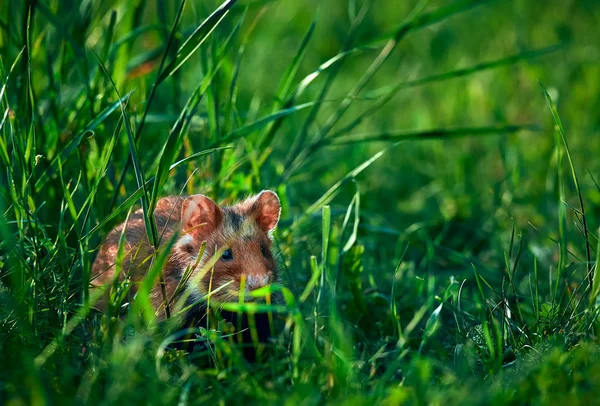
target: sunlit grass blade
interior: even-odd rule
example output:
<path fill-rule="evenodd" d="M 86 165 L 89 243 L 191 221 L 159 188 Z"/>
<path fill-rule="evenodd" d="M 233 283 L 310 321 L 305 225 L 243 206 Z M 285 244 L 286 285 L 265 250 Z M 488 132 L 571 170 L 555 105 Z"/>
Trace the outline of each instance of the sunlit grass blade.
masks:
<path fill-rule="evenodd" d="M 442 302 L 432 313 L 428 319 L 425 326 L 422 339 L 419 348 L 418 352 L 421 353 L 423 348 L 430 338 L 434 335 L 436 331 L 439 326 L 440 322 L 439 320 L 441 311 L 443 307 L 444 303 Z"/>
<path fill-rule="evenodd" d="M 279 85 L 275 98 L 273 105 L 272 113 L 279 109 L 285 103 L 294 79 L 305 54 L 307 46 L 314 32 L 316 24 L 316 18 L 311 24 L 301 41 L 297 51 L 294 57 L 284 73 Z M 260 139 L 260 145 L 263 149 L 265 145 L 270 145 L 275 132 L 270 129 L 276 124 L 274 123 L 265 129 L 263 136 Z"/>
<path fill-rule="evenodd" d="M 133 92 L 133 90 L 109 105 L 92 120 L 73 138 L 66 145 L 51 162 L 44 172 L 38 178 L 36 184 L 36 190 L 41 190 L 49 179 L 55 172 L 55 168 L 58 164 L 59 160 L 63 162 L 66 161 L 70 154 L 76 150 L 80 146 L 86 135 L 93 134 L 94 130 L 101 124 L 116 110 L 121 106 L 121 103 L 126 103 Z"/>
<path fill-rule="evenodd" d="M 273 304 L 267 304 L 247 302 L 239 303 L 231 302 L 219 303 L 219 307 L 226 311 L 229 311 L 239 313 L 266 313 L 270 312 L 275 313 L 288 313 L 289 309 L 285 306 Z"/>
<path fill-rule="evenodd" d="M 600 293 L 600 228 L 598 231 L 598 239 L 596 253 L 596 259 L 593 268 L 594 275 L 593 280 L 593 285 L 592 290 L 590 296 L 590 307 L 596 300 L 596 299 Z"/>
<path fill-rule="evenodd" d="M 322 140 L 326 138 L 332 129 L 342 117 L 359 94 L 370 81 L 389 57 L 398 44 L 410 31 L 450 17 L 455 14 L 464 11 L 477 3 L 482 2 L 477 0 L 465 0 L 453 2 L 450 6 L 443 7 L 433 12 L 425 14 L 423 12 L 428 1 L 419 1 L 407 18 L 405 23 L 399 26 L 389 38 L 385 45 L 378 55 L 357 82 L 348 93 L 337 109 L 333 112 L 308 146 L 304 147 L 301 152 L 295 149 L 292 156 L 286 163 L 283 178 L 287 179 L 304 163 L 305 159 L 318 149 Z"/>
<path fill-rule="evenodd" d="M 202 96 L 200 92 L 202 88 L 202 82 L 194 91 L 187 102 L 179 117 L 172 128 L 160 154 L 159 162 L 154 179 L 149 209 L 151 213 L 154 212 L 159 194 L 167 178 L 172 162 L 180 151 L 182 139 L 181 139 L 188 125 L 190 120 L 197 108 Z"/>
<path fill-rule="evenodd" d="M 444 128 L 428 130 L 419 130 L 397 131 L 381 133 L 350 134 L 350 135 L 324 139 L 319 145 L 326 146 L 346 145 L 367 142 L 387 142 L 410 141 L 434 139 L 452 139 L 470 136 L 484 136 L 506 134 L 512 134 L 524 131 L 539 131 L 539 126 L 532 124 L 526 124 L 524 125 L 501 125 L 485 127 L 459 128 Z"/>
<path fill-rule="evenodd" d="M 145 104 L 144 112 L 139 122 L 135 136 L 135 142 L 137 143 L 144 127 L 150 108 L 158 87 L 160 83 L 159 79 L 171 49 L 175 41 L 176 33 L 182 17 L 186 2 L 186 0 L 182 0 L 181 2 L 171 30 L 168 39 L 158 70 L 157 77 L 154 81 Z M 110 208 L 114 207 L 120 189 L 125 179 L 126 173 L 127 173 L 132 162 L 132 158 L 130 154 L 124 166 L 123 171 L 117 183 L 110 204 Z M 138 7 L 142 7 L 141 3 Z"/>
<path fill-rule="evenodd" d="M 110 49 L 114 40 L 116 26 L 117 20 L 117 14 L 114 10 L 110 15 L 110 20 L 101 53 L 100 54 L 100 59 L 104 61 L 109 61 Z M 94 94 L 97 90 L 97 84 L 102 74 L 101 69 L 97 69 L 93 78 L 90 86 L 93 90 Z M 51 65 L 49 68 L 51 69 Z"/>
<path fill-rule="evenodd" d="M 386 96 L 398 89 L 405 89 L 448 80 L 469 76 L 480 72 L 505 67 L 525 61 L 552 54 L 566 49 L 566 44 L 560 43 L 545 47 L 522 52 L 493 60 L 476 64 L 468 67 L 454 70 L 438 74 L 435 74 L 417 79 L 406 81 L 401 81 L 395 84 L 385 86 L 365 93 L 364 98 L 368 99 Z"/>
<path fill-rule="evenodd" d="M 2 160 L 2 161 L 6 167 L 10 167 L 10 157 L 9 157 L 7 144 L 5 143 L 3 138 L 0 138 L 0 156 Z M 10 108 L 6 108 L 5 112 L 0 120 L 0 130 L 1 132 L 6 122 L 10 112 Z"/>
<path fill-rule="evenodd" d="M 334 67 L 340 65 L 347 57 L 359 55 L 362 53 L 369 52 L 376 50 L 378 48 L 372 47 L 357 47 L 340 52 L 326 61 L 322 63 L 312 72 L 304 77 L 293 90 L 288 98 L 288 103 L 293 101 L 300 97 L 313 82 L 320 77 L 320 75 L 327 72 Z"/>
<path fill-rule="evenodd" d="M 120 108 L 128 140 L 131 158 L 138 186 L 143 191 L 140 199 L 142 207 L 145 228 L 146 228 L 147 237 L 154 249 L 158 249 L 160 242 L 155 219 L 153 214 L 150 210 L 150 204 L 148 192 L 146 186 L 145 175 L 138 157 L 136 145 L 136 138 L 131 127 L 131 122 L 126 110 L 124 103 L 120 102 Z M 164 283 L 165 279 L 162 270 L 162 263 L 159 272 L 162 297 L 165 304 L 166 317 L 170 318 L 169 307 L 166 305 L 167 301 L 166 291 Z M 96 55 L 99 65 L 112 84 L 113 89 L 120 101 L 121 100 L 119 92 L 112 78 L 103 63 Z"/>
<path fill-rule="evenodd" d="M 173 161 L 181 149 L 183 140 L 182 138 L 199 106 L 203 96 L 210 86 L 212 81 L 219 69 L 227 52 L 241 25 L 244 17 L 243 16 L 232 31 L 227 39 L 224 43 L 215 59 L 213 68 L 203 79 L 192 93 L 187 102 L 179 117 L 173 126 L 161 153 L 150 200 L 149 212 L 153 213 L 160 192 L 166 180 Z"/>
<path fill-rule="evenodd" d="M 7 73 L 3 71 L 1 73 L 6 76 L 3 79 L 2 87 L 0 89 L 0 101 L 4 98 L 9 79 L 16 68 L 22 57 L 25 51 L 25 47 L 23 47 L 19 52 L 13 62 Z"/>
<path fill-rule="evenodd" d="M 398 348 L 403 348 L 407 343 L 405 339 L 412 334 L 414 330 L 418 327 L 430 308 L 431 308 L 431 303 L 425 303 L 414 313 L 408 324 L 407 324 L 401 337 L 397 344 Z"/>
<path fill-rule="evenodd" d="M 119 308 L 122 304 L 123 300 L 126 296 L 129 290 L 129 289 L 118 296 L 120 281 L 121 283 L 121 275 L 124 270 L 125 249 L 126 239 L 126 233 L 131 212 L 131 209 L 127 214 L 124 224 L 125 224 L 119 237 L 117 252 L 114 267 L 114 274 L 110 285 L 100 288 L 103 289 L 108 289 L 109 293 L 109 304 L 107 312 L 107 315 L 114 317 L 119 317 Z"/>
<path fill-rule="evenodd" d="M 412 21 L 407 21 L 392 29 L 386 33 L 372 40 L 368 41 L 365 45 L 371 46 L 383 43 L 396 35 L 400 31 L 415 31 L 443 21 L 453 15 L 467 11 L 474 7 L 482 5 L 491 0 L 457 0 L 428 13 L 424 13 L 418 18 Z"/>
<path fill-rule="evenodd" d="M 134 171 L 138 187 L 142 189 L 142 192 L 140 200 L 142 204 L 145 225 L 148 237 L 154 247 L 158 247 L 158 235 L 154 218 L 149 211 L 149 198 L 146 186 L 145 176 L 139 159 L 136 145 L 134 132 L 131 126 L 131 122 L 124 103 L 114 82 L 99 57 L 97 62 L 105 74 L 110 81 L 117 96 L 128 140 L 131 159 L 134 166 Z"/>
<path fill-rule="evenodd" d="M 318 147 L 320 143 L 329 133 L 345 113 L 358 95 L 370 81 L 389 57 L 398 44 L 404 37 L 410 28 L 410 24 L 414 22 L 422 12 L 428 1 L 419 1 L 409 16 L 407 25 L 403 25 L 395 32 L 393 36 L 385 45 L 367 69 L 351 89 L 335 111 L 329 117 L 316 135 L 307 146 L 301 146 L 299 143 L 297 148 L 294 148 L 291 157 L 286 163 L 283 179 L 288 179 L 295 172 L 308 156 L 312 154 Z M 301 135 L 305 135 L 308 128 L 305 123 Z"/>
<path fill-rule="evenodd" d="M 108 142 L 103 149 L 98 164 L 99 166 L 95 182 L 94 183 L 87 198 L 80 209 L 79 215 L 80 217 L 87 206 L 87 211 L 81 226 L 81 234 L 83 234 L 88 224 L 88 220 L 98 193 L 99 188 L 107 170 L 110 162 L 121 131 L 123 122 L 121 118 L 117 124 L 116 128 Z"/>
<path fill-rule="evenodd" d="M 294 79 L 306 52 L 306 49 L 313 35 L 316 25 L 316 17 L 309 27 L 304 36 L 292 61 L 284 73 L 280 83 L 279 88 L 276 94 L 276 99 L 279 103 L 275 103 L 274 106 L 279 106 L 281 102 L 285 100 L 288 95 Z"/>
<path fill-rule="evenodd" d="M 141 312 L 144 321 L 151 325 L 156 321 L 155 310 L 150 299 L 151 293 L 156 283 L 157 277 L 163 273 L 163 268 L 167 261 L 171 250 L 178 238 L 178 234 L 176 231 L 166 243 L 161 246 L 153 255 L 153 259 L 151 267 L 139 286 L 135 299 L 132 304 L 132 311 L 130 314 L 135 320 Z M 168 319 L 170 315 L 168 305 L 165 310 Z M 165 280 L 159 280 L 159 284 L 163 285 Z M 161 289 L 164 296 L 164 285 Z M 163 296 L 163 301 L 166 302 L 167 298 Z"/>
<path fill-rule="evenodd" d="M 365 93 L 363 99 L 376 99 L 373 105 L 362 112 L 347 125 L 331 134 L 331 137 L 339 136 L 347 133 L 363 122 L 366 118 L 372 115 L 378 111 L 389 102 L 402 90 L 425 85 L 472 75 L 481 72 L 512 65 L 527 60 L 556 52 L 565 48 L 564 44 L 558 44 L 552 46 L 520 53 L 491 61 L 478 64 L 469 67 L 408 81 L 401 81 L 395 84 L 382 87 Z"/>
<path fill-rule="evenodd" d="M 178 50 L 175 57 L 164 69 L 160 74 L 157 80 L 158 85 L 175 72 L 194 54 L 227 14 L 230 8 L 235 4 L 237 0 L 227 0 L 208 17 L 198 27 L 185 41 Z"/>
<path fill-rule="evenodd" d="M 285 109 L 292 107 L 309 86 L 324 73 L 326 73 L 330 70 L 335 69 L 348 57 L 376 49 L 371 47 L 362 47 L 358 48 L 354 48 L 341 52 L 318 66 L 318 68 L 303 78 L 290 94 L 283 105 L 284 110 Z M 265 140 L 272 140 L 276 132 L 282 123 L 283 117 L 277 120 L 269 129 L 269 130 L 263 138 Z M 325 94 L 323 88 L 320 92 L 324 94 L 317 99 L 324 103 Z M 294 145 L 300 145 L 304 142 L 300 139 L 298 141 L 294 140 Z M 316 117 L 317 111 L 309 113 Z M 269 144 L 265 141 L 261 144 L 265 146 Z M 307 126 L 306 122 L 302 126 Z M 332 74 L 331 77 L 336 76 Z"/>
<path fill-rule="evenodd" d="M 301 303 L 306 301 L 314 288 L 318 283 L 321 277 L 322 271 L 323 269 L 318 264 L 316 256 L 311 256 L 310 261 L 312 274 L 302 293 L 299 298 L 299 300 Z"/>
<path fill-rule="evenodd" d="M 138 126 L 136 142 L 143 129 L 147 115 L 148 115 L 156 90 L 162 81 L 160 79 L 169 54 L 174 45 L 177 31 L 182 18 L 186 3 L 186 0 L 181 0 L 180 4 L 167 40 L 167 43 L 164 50 L 158 70 L 157 77 L 153 83 L 146 104 L 143 115 Z M 130 160 L 128 160 L 125 167 L 128 168 Z M 119 187 L 122 182 L 123 176 L 119 183 Z"/>
<path fill-rule="evenodd" d="M 319 133 L 317 140 L 326 137 L 332 128 L 347 110 L 357 96 L 370 81 L 389 57 L 398 44 L 405 36 L 408 31 L 408 27 L 418 19 L 428 1 L 419 1 L 409 16 L 407 24 L 396 31 L 358 81 L 349 92 L 338 108 L 328 119 Z"/>
<path fill-rule="evenodd" d="M 5 110 L 1 120 L 0 121 L 0 131 L 2 130 L 12 110 L 8 102 L 8 98 L 5 92 L 12 74 L 13 74 L 25 51 L 25 47 L 23 47 L 17 55 L 7 73 L 5 71 L 2 63 L 0 59 L 0 75 L 4 76 L 0 82 L 3 85 L 0 89 L 0 106 L 4 106 Z M 2 158 L 5 162 L 7 168 L 11 168 L 8 150 L 8 146 L 9 142 L 0 138 L 0 147 Z"/>
<path fill-rule="evenodd" d="M 322 209 L 322 243 L 321 266 L 323 269 L 321 272 L 321 281 L 319 285 L 319 289 L 316 300 L 316 306 L 318 306 L 324 289 L 327 289 L 326 293 L 332 296 L 331 301 L 335 301 L 335 292 L 331 290 L 332 286 L 331 276 L 329 273 L 328 255 L 329 251 L 329 244 L 331 228 L 331 209 L 329 205 L 325 205 Z M 326 282 L 328 286 L 325 286 Z"/>
<path fill-rule="evenodd" d="M 62 164 L 59 159 L 58 168 L 59 176 L 63 190 L 63 194 L 69 214 L 75 225 L 78 221 L 78 215 L 77 210 L 73 201 L 73 195 L 77 189 L 81 178 L 81 171 L 72 192 L 69 189 L 70 181 L 68 185 L 65 181 L 62 170 Z"/>
<path fill-rule="evenodd" d="M 358 232 L 358 228 L 360 221 L 360 193 L 357 185 L 356 192 L 350 204 L 346 213 L 342 227 L 341 235 L 343 236 L 344 232 L 349 221 L 352 210 L 354 207 L 354 220 L 351 233 L 346 242 L 342 247 L 342 249 L 339 254 L 342 255 L 350 250 L 355 243 L 357 239 Z"/>
<path fill-rule="evenodd" d="M 550 96 L 544 86 L 540 83 L 542 88 L 549 108 L 550 108 L 553 118 L 555 126 L 555 131 L 564 147 L 566 156 L 569 164 L 572 180 L 578 196 L 580 207 L 582 224 L 583 226 L 583 235 L 585 242 L 587 262 L 586 268 L 587 270 L 587 277 L 590 289 L 593 287 L 593 279 L 591 253 L 590 241 L 585 211 L 582 194 L 569 148 L 567 142 L 564 128 L 556 107 Z M 562 202 L 565 202 L 564 189 L 560 184 L 561 194 L 561 206 L 564 206 Z M 559 158 L 557 165 L 560 167 L 561 162 Z M 558 143 L 555 148 L 560 148 Z M 559 182 L 562 177 L 559 174 Z M 561 171 L 559 167 L 559 173 Z"/>
<path fill-rule="evenodd" d="M 353 179 L 385 154 L 389 149 L 398 145 L 397 143 L 380 151 L 348 173 L 339 181 L 329 188 L 327 192 L 323 195 L 314 203 L 298 218 L 296 220 L 284 234 L 286 236 L 293 232 L 296 227 L 309 216 L 330 202 L 339 193 L 342 186 Z"/>
<path fill-rule="evenodd" d="M 238 128 L 215 142 L 210 146 L 213 147 L 223 145 L 233 142 L 247 135 L 263 128 L 270 123 L 281 118 L 300 111 L 312 106 L 314 106 L 315 102 L 308 102 L 288 108 L 282 109 L 276 112 L 260 118 L 250 123 Z"/>
<path fill-rule="evenodd" d="M 317 117 L 322 103 L 325 99 L 338 73 L 342 67 L 346 59 L 340 55 L 348 55 L 348 51 L 352 49 L 356 34 L 370 7 L 371 1 L 366 1 L 363 5 L 353 21 L 345 40 L 340 53 L 325 63 L 328 71 L 327 76 L 316 100 L 318 104 L 311 109 L 302 126 L 298 135 L 295 139 L 286 158 L 285 167 L 291 166 L 305 144 L 310 128 Z M 296 97 L 317 75 L 310 75 L 300 83 L 296 93 L 291 97 Z M 322 70 L 316 70 L 320 74 Z M 319 68 L 323 67 L 322 64 Z"/>

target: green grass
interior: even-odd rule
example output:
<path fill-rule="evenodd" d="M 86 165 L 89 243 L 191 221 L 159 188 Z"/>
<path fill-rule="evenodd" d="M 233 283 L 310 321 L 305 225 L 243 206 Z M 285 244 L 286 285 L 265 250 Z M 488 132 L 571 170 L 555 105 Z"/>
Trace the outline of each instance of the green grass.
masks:
<path fill-rule="evenodd" d="M 399 1 L 339 0 L 137 1 L 0 0 L 0 404 L 198 404 L 202 403 L 343 404 L 590 404 L 600 396 L 600 347 L 598 343 L 600 235 L 600 137 L 600 54 L 595 39 L 600 9 L 594 0 L 542 5 L 528 1 Z M 146 295 L 153 281 L 159 279 L 166 252 L 159 250 L 149 276 L 123 319 L 92 310 L 96 298 L 88 288 L 90 268 L 99 245 L 110 230 L 141 205 L 150 243 L 161 241 L 152 214 L 159 196 L 202 192 L 219 202 L 230 203 L 266 188 L 277 190 L 284 208 L 274 243 L 282 274 L 281 284 L 269 288 L 281 292 L 287 305 L 227 304 L 225 310 L 268 313 L 275 335 L 255 364 L 242 358 L 234 325 L 220 323 L 216 330 L 202 326 L 181 332 L 173 323 L 157 324 Z M 189 354 L 171 346 L 191 331 L 207 345 Z M 127 285 L 114 286 L 113 306 L 119 304 Z"/>

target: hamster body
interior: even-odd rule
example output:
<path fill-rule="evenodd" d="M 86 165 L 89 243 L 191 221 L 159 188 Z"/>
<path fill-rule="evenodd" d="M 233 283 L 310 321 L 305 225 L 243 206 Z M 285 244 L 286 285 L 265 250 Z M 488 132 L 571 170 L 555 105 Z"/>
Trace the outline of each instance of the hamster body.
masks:
<path fill-rule="evenodd" d="M 187 289 L 189 293 L 187 304 L 196 303 L 194 309 L 207 308 L 198 302 L 210 292 L 210 300 L 216 302 L 235 302 L 239 301 L 240 287 L 244 285 L 244 296 L 248 297 L 250 291 L 277 281 L 279 276 L 277 265 L 271 252 L 271 234 L 278 222 L 281 209 L 278 196 L 272 190 L 263 192 L 233 206 L 220 207 L 205 195 L 193 195 L 186 198 L 177 196 L 161 198 L 157 203 L 154 214 L 161 245 L 167 244 L 177 231 L 178 235 L 163 268 L 164 285 L 167 301 L 173 306 Z M 141 209 L 131 214 L 129 219 L 112 230 L 101 247 L 92 267 L 91 278 L 92 288 L 107 289 L 117 276 L 120 280 L 131 278 L 130 298 L 137 292 L 137 286 L 150 269 L 154 249 L 148 241 Z M 151 300 L 159 320 L 165 320 L 166 314 L 162 290 L 158 277 L 151 292 Z M 119 242 L 124 233 L 123 261 L 119 272 L 115 264 L 118 258 Z M 105 311 L 108 302 L 108 295 L 104 294 L 96 306 Z M 183 289 L 180 282 L 187 276 Z M 184 319 L 191 319 L 188 313 Z"/>

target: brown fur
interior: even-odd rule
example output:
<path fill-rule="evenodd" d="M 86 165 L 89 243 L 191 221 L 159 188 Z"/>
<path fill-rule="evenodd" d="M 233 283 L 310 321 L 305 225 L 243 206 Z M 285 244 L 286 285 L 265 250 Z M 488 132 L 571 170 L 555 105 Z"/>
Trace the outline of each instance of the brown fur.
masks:
<path fill-rule="evenodd" d="M 193 268 L 187 283 L 192 299 L 196 300 L 228 283 L 232 283 L 211 296 L 210 300 L 220 302 L 237 301 L 242 279 L 246 282 L 245 298 L 249 296 L 248 291 L 276 281 L 278 277 L 278 270 L 270 250 L 271 246 L 270 234 L 279 220 L 280 206 L 276 193 L 265 191 L 236 205 L 228 207 L 219 207 L 204 195 L 194 195 L 187 198 L 173 196 L 159 199 L 154 214 L 162 246 L 171 240 L 175 232 L 180 233 L 163 269 L 166 293 L 169 303 L 175 304 L 182 294 L 177 288 L 188 266 Z M 132 214 L 128 220 L 111 231 L 100 249 L 92 268 L 92 285 L 96 288 L 112 283 L 116 275 L 116 262 L 121 234 L 125 232 L 123 267 L 119 276 L 121 280 L 129 276 L 133 282 L 132 295 L 136 292 L 137 286 L 149 270 L 154 249 L 148 241 L 141 209 Z M 161 309 L 157 315 L 161 320 L 165 317 L 163 296 L 157 279 L 151 298 L 155 309 Z M 234 257 L 228 261 L 219 258 L 225 249 L 230 249 Z M 202 258 L 197 259 L 203 242 L 207 242 Z M 106 295 L 98 305 L 103 310 L 107 304 Z"/>

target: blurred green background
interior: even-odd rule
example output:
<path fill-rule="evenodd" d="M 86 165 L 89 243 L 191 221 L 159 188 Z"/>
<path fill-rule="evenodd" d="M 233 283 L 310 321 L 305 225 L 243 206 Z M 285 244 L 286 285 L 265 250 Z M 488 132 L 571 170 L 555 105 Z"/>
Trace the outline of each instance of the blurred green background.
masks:
<path fill-rule="evenodd" d="M 599 51 L 596 38 L 599 15 L 596 1 L 540 2 L 523 1 L 488 2 L 412 33 L 402 40 L 362 94 L 372 100 L 356 100 L 333 131 L 342 127 L 371 105 L 379 90 L 400 83 L 468 67 L 552 45 L 565 44 L 555 52 L 502 67 L 444 81 L 401 90 L 391 101 L 353 130 L 353 134 L 458 127 L 474 127 L 501 124 L 540 124 L 542 131 L 515 135 L 446 141 L 407 142 L 392 151 L 361 178 L 363 199 L 369 223 L 391 225 L 399 231 L 419 221 L 445 218 L 502 215 L 507 219 L 514 218 L 520 228 L 552 219 L 552 154 L 554 143 L 551 118 L 538 81 L 550 90 L 563 120 L 574 161 L 578 166 L 586 199 L 598 204 L 600 196 L 587 172 L 597 173 L 598 121 Z M 116 11 L 115 40 L 127 40 L 123 46 L 110 48 L 114 66 L 107 62 L 122 95 L 133 89 L 131 109 L 139 112 L 153 83 L 168 32 L 179 5 L 175 2 L 83 2 L 62 0 L 49 3 L 54 22 L 37 9 L 32 26 L 42 34 L 36 39 L 31 72 L 34 89 L 42 103 L 46 96 L 59 101 L 52 112 L 49 104 L 39 103 L 40 123 L 61 134 L 64 142 L 76 130 L 73 106 L 79 108 L 82 70 L 97 71 L 95 56 L 87 51 L 85 63 L 77 59 L 69 43 L 101 53 L 112 10 Z M 363 4 L 357 1 L 256 1 L 239 4 L 214 32 L 214 46 L 227 37 L 247 3 L 250 8 L 241 32 L 246 33 L 256 17 L 256 28 L 249 38 L 237 78 L 237 111 L 242 115 L 266 110 L 275 98 L 279 82 L 296 53 L 305 33 L 313 20 L 317 25 L 295 78 L 303 78 L 341 50 L 353 17 Z M 380 142 L 322 149 L 289 184 L 290 205 L 300 211 L 346 173 L 385 146 Z M 173 82 L 159 87 L 140 146 L 140 157 L 149 167 L 165 141 L 167 131 L 204 73 L 200 51 L 189 60 Z M 374 2 L 357 31 L 353 45 L 378 44 L 376 40 L 399 25 L 417 2 Z M 318 129 L 377 55 L 376 50 L 350 57 L 336 77 L 314 126 Z M 276 136 L 273 153 L 263 167 L 264 186 L 276 186 L 276 171 L 302 123 L 302 112 L 290 117 Z M 3 24 L 12 24 L 2 35 L 3 64 L 8 68 L 21 48 L 9 38 L 22 36 L 16 29 L 23 18 L 24 3 L 4 0 Z M 219 2 L 189 2 L 183 15 L 181 38 L 191 31 Z M 202 109 L 190 138 L 194 150 L 202 148 L 203 138 L 210 138 Z M 300 102 L 313 100 L 319 92 L 319 82 L 308 88 Z M 223 64 L 224 76 L 231 74 L 237 48 Z M 427 7 L 432 10 L 449 3 L 430 0 Z M 53 63 L 54 83 L 49 80 L 48 63 Z M 129 31 L 134 22 L 144 28 L 138 33 Z M 42 155 L 52 155 L 53 150 L 38 149 Z M 223 83 L 221 97 L 226 97 L 228 88 Z M 119 58 L 119 52 L 128 53 L 125 60 Z M 75 58 L 76 64 L 60 64 Z M 128 154 L 126 147 L 116 154 Z M 106 87 L 106 97 L 114 97 Z"/>

